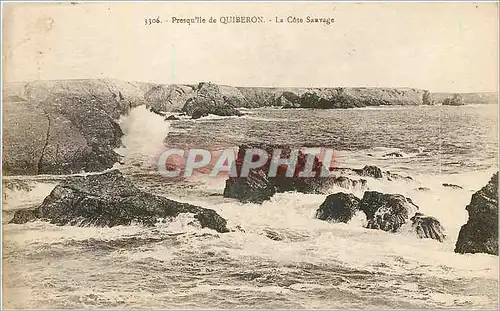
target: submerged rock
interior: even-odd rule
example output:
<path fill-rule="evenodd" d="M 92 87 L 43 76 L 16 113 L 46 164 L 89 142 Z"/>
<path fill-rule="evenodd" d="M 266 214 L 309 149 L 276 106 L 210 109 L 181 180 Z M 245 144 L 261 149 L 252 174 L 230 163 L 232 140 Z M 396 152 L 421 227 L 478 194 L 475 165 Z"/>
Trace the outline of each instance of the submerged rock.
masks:
<path fill-rule="evenodd" d="M 24 223 L 37 219 L 45 220 L 57 225 L 91 226 L 108 227 L 138 223 L 152 227 L 159 219 L 171 219 L 182 213 L 191 213 L 203 228 L 209 228 L 221 232 L 228 232 L 225 219 L 212 210 L 189 204 L 175 201 L 139 190 L 116 169 L 102 174 L 79 177 L 73 177 L 64 181 L 53 189 L 40 206 L 34 209 L 16 211 L 11 223 Z"/>
<path fill-rule="evenodd" d="M 418 206 L 413 203 L 411 199 L 405 197 L 399 194 L 387 194 L 374 191 L 366 191 L 360 203 L 360 209 L 366 214 L 368 222 L 367 224 L 367 228 L 374 229 L 380 229 L 386 231 L 395 232 L 418 210 Z"/>
<path fill-rule="evenodd" d="M 444 234 L 444 229 L 440 223 L 437 219 L 431 216 L 425 216 L 424 214 L 417 212 L 411 219 L 413 228 L 416 232 L 419 238 L 429 238 L 437 240 L 442 243 L 446 237 L 445 232 Z"/>
<path fill-rule="evenodd" d="M 354 171 L 360 175 L 374 178 L 378 179 L 383 177 L 383 175 L 382 171 L 379 167 L 375 166 L 366 166 L 361 169 L 355 169 Z"/>
<path fill-rule="evenodd" d="M 170 115 L 164 118 L 166 119 L 163 120 L 167 121 L 171 121 L 180 120 L 180 118 L 174 115 Z"/>
<path fill-rule="evenodd" d="M 447 183 L 443 183 L 442 186 L 445 187 L 456 189 L 462 189 L 464 188 L 458 185 Z"/>
<path fill-rule="evenodd" d="M 414 179 L 410 176 L 405 176 L 395 173 L 388 171 L 384 171 L 380 168 L 372 165 L 368 165 L 360 169 L 346 168 L 332 168 L 331 171 L 339 173 L 345 175 L 353 174 L 365 177 L 369 177 L 377 179 L 381 179 L 384 178 L 389 181 L 397 180 L 410 181 Z"/>
<path fill-rule="evenodd" d="M 316 212 L 316 217 L 317 219 L 335 222 L 342 222 L 346 223 L 349 222 L 359 209 L 360 200 L 355 195 L 339 192 L 341 193 L 337 193 L 329 195 Z"/>
<path fill-rule="evenodd" d="M 419 187 L 414 190 L 421 191 L 426 191 L 424 192 L 430 191 L 430 188 L 426 187 Z"/>
<path fill-rule="evenodd" d="M 498 255 L 498 171 L 493 176 L 487 185 L 472 195 L 471 202 L 466 208 L 469 214 L 468 222 L 462 226 L 455 247 L 455 253 L 485 253 Z"/>
<path fill-rule="evenodd" d="M 352 189 L 357 187 L 364 188 L 365 188 L 367 184 L 367 180 L 363 179 L 356 180 L 345 176 L 339 176 L 337 177 L 331 177 L 333 181 L 334 184 L 340 187 L 347 189 Z"/>
<path fill-rule="evenodd" d="M 403 157 L 403 155 L 401 153 L 397 152 L 390 152 L 392 153 L 388 153 L 382 156 L 385 157 L 395 157 L 400 158 L 398 157 Z"/>

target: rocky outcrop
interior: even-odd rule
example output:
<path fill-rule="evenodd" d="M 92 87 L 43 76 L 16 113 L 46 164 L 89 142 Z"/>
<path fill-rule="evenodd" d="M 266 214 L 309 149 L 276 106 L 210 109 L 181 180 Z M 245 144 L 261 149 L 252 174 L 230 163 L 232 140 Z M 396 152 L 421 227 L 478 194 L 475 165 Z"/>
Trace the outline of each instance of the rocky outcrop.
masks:
<path fill-rule="evenodd" d="M 180 120 L 180 118 L 174 115 L 171 115 L 167 116 L 163 119 L 166 121 L 173 121 Z"/>
<path fill-rule="evenodd" d="M 195 90 L 195 96 L 187 100 L 182 109 L 182 111 L 196 119 L 210 114 L 222 116 L 238 116 L 242 115 L 236 108 L 240 99 L 236 97 L 230 97 L 222 94 L 218 85 L 207 83 L 200 83 Z"/>
<path fill-rule="evenodd" d="M 396 232 L 410 219 L 412 228 L 419 238 L 428 238 L 443 242 L 446 237 L 444 229 L 440 223 L 436 218 L 417 212 L 418 208 L 410 199 L 398 194 L 386 194 L 373 191 L 367 191 L 361 200 L 352 194 L 342 192 L 329 195 L 316 211 L 316 218 L 322 220 L 333 222 L 342 222 L 347 223 L 360 211 L 365 213 L 367 220 L 366 228 L 373 229 L 378 229 L 391 232 Z M 413 217 L 409 218 L 411 214 Z"/>
<path fill-rule="evenodd" d="M 148 226 L 152 226 L 162 219 L 171 219 L 183 213 L 192 214 L 195 221 L 203 228 L 209 228 L 221 232 L 228 232 L 225 219 L 212 210 L 185 203 L 181 203 L 145 192 L 138 189 L 117 170 L 113 170 L 102 174 L 90 175 L 82 177 L 73 177 L 64 181 L 53 189 L 40 206 L 34 209 L 17 210 L 11 222 L 18 224 L 37 219 L 48 221 L 57 225 L 89 226 L 108 227 L 138 223 Z"/>
<path fill-rule="evenodd" d="M 121 145 L 122 132 L 116 121 L 122 114 L 126 114 L 133 106 L 143 104 L 139 94 L 143 94 L 139 86 L 104 80 L 72 80 L 68 81 L 53 81 L 7 84 L 4 96 L 4 139 L 3 167 L 5 175 L 48 174 L 65 174 L 83 171 L 101 171 L 111 167 L 120 158 L 113 150 Z"/>
<path fill-rule="evenodd" d="M 359 211 L 360 200 L 355 195 L 340 192 L 328 196 L 316 212 L 316 218 L 322 220 L 334 222 L 342 222 L 346 223 L 350 221 L 355 214 Z"/>
<path fill-rule="evenodd" d="M 455 189 L 463 189 L 463 187 L 459 186 L 459 185 L 447 183 L 443 183 L 442 186 L 445 187 Z"/>
<path fill-rule="evenodd" d="M 376 179 L 381 179 L 383 178 L 390 181 L 395 180 L 414 180 L 409 176 L 405 176 L 388 171 L 384 171 L 380 168 L 376 166 L 371 165 L 367 165 L 360 169 L 346 168 L 334 167 L 336 168 L 331 168 L 331 172 L 337 173 L 343 175 L 358 175 L 364 177 L 370 177 Z"/>
<path fill-rule="evenodd" d="M 365 188 L 367 184 L 367 180 L 365 179 L 357 179 L 359 180 L 354 179 L 344 176 L 331 176 L 330 179 L 331 179 L 333 184 L 339 187 L 347 189 L 354 189 L 356 188 L 363 189 Z"/>
<path fill-rule="evenodd" d="M 405 88 L 397 89 L 373 88 L 331 88 L 327 89 L 311 89 L 301 95 L 300 100 L 300 108 L 307 108 L 330 109 L 363 107 L 370 106 L 399 105 L 418 105 L 422 104 L 423 90 Z"/>
<path fill-rule="evenodd" d="M 380 229 L 386 231 L 395 232 L 414 215 L 419 208 L 413 203 L 411 199 L 399 194 L 387 194 L 374 191 L 366 191 L 360 203 L 360 208 L 366 215 L 368 223 L 367 224 L 367 228 L 374 229 Z"/>
<path fill-rule="evenodd" d="M 167 112 L 170 111 L 180 111 L 186 102 L 188 100 L 196 95 L 194 86 L 186 85 L 171 85 L 153 84 L 145 87 L 144 99 L 146 102 L 148 107 L 155 109 L 157 111 Z"/>
<path fill-rule="evenodd" d="M 284 108 L 300 108 L 300 96 L 293 92 L 288 91 L 284 91 L 281 95 L 276 101 L 276 105 L 281 106 Z"/>
<path fill-rule="evenodd" d="M 371 177 L 376 179 L 383 178 L 382 170 L 379 168 L 375 166 L 366 166 L 359 170 L 355 169 L 354 171 L 360 175 L 363 176 Z"/>
<path fill-rule="evenodd" d="M 466 224 L 462 226 L 455 247 L 455 253 L 485 253 L 498 255 L 498 171 L 493 176 L 487 185 L 472 195 L 471 201 L 466 209 L 470 215 Z"/>
<path fill-rule="evenodd" d="M 442 101 L 442 105 L 455 106 L 459 106 L 464 105 L 463 97 L 458 94 L 454 94 L 451 96 L 446 98 Z"/>
<path fill-rule="evenodd" d="M 423 214 L 418 212 L 410 219 L 412 222 L 412 227 L 416 233 L 419 238 L 428 238 L 437 240 L 442 243 L 446 237 L 445 232 L 444 234 L 444 229 L 440 223 L 437 219 L 431 216 L 426 216 Z"/>
<path fill-rule="evenodd" d="M 448 93 L 433 93 L 432 96 L 436 103 L 449 104 L 454 103 L 453 98 L 456 94 L 457 97 L 455 103 L 463 104 L 467 105 L 468 104 L 498 104 L 498 93 L 492 92 L 482 92 L 480 93 L 462 93 L 458 94 Z"/>
<path fill-rule="evenodd" d="M 399 152 L 390 152 L 392 153 L 388 153 L 384 155 L 382 156 L 384 157 L 393 157 L 398 158 L 403 157 L 403 154 Z"/>
<path fill-rule="evenodd" d="M 328 172 L 328 168 L 324 167 L 316 156 L 314 162 L 312 169 L 315 175 L 314 177 L 300 177 L 299 174 L 305 170 L 307 154 L 300 152 L 298 154 L 298 159 L 293 176 L 289 177 L 285 176 L 287 167 L 283 165 L 279 166 L 275 177 L 268 176 L 273 150 L 281 149 L 281 158 L 290 158 L 291 148 L 286 145 L 252 144 L 246 144 L 239 147 L 238 155 L 234 163 L 238 177 L 231 177 L 226 180 L 226 185 L 224 191 L 224 196 L 237 199 L 243 202 L 247 202 L 260 203 L 271 198 L 276 193 L 288 191 L 296 191 L 304 193 L 326 193 L 328 189 L 335 184 L 335 178 L 325 177 L 321 177 L 321 172 L 326 171 Z M 265 150 L 268 156 L 266 163 L 259 168 L 251 169 L 246 177 L 241 176 L 242 167 L 245 162 L 245 154 L 248 149 L 255 149 Z"/>

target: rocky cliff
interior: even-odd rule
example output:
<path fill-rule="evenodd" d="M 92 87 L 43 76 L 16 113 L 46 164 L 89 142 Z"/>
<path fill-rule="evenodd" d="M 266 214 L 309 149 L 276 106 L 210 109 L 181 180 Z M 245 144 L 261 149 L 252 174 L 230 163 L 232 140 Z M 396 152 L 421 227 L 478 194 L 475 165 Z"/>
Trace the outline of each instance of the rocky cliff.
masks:
<path fill-rule="evenodd" d="M 99 171 L 111 167 L 118 159 L 118 155 L 112 150 L 120 145 L 123 133 L 116 122 L 120 115 L 125 114 L 134 106 L 144 104 L 142 87 L 138 84 L 107 80 L 71 80 L 69 81 L 46 81 L 27 83 L 16 83 L 6 85 L 3 96 L 3 122 L 4 137 L 3 144 L 4 152 L 2 162 L 5 174 L 60 174 L 84 171 Z"/>
<path fill-rule="evenodd" d="M 452 99 L 456 96 L 461 100 L 459 105 L 476 104 L 498 104 L 498 93 L 492 92 L 484 92 L 480 93 L 461 93 L 457 94 L 449 93 L 433 93 L 432 96 L 435 103 L 449 104 L 450 102 L 453 103 Z"/>
<path fill-rule="evenodd" d="M 470 203 L 466 208 L 469 214 L 468 222 L 462 226 L 456 244 L 455 253 L 485 253 L 498 255 L 498 171 L 493 176 L 487 185 L 472 195 Z"/>

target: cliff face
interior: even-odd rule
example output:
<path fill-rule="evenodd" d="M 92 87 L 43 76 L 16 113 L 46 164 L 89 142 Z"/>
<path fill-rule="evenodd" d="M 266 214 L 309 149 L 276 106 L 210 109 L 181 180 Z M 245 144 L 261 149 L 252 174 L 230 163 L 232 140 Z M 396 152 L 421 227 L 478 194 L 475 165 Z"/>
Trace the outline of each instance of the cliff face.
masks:
<path fill-rule="evenodd" d="M 455 253 L 485 253 L 498 255 L 498 171 L 492 177 L 488 184 L 472 195 L 470 203 L 466 208 L 469 214 L 468 222 L 462 226 L 455 246 Z"/>
<path fill-rule="evenodd" d="M 120 146 L 123 133 L 116 121 L 120 115 L 128 112 L 130 108 L 144 103 L 141 86 L 122 82 L 103 80 L 72 80 L 70 81 L 48 81 L 28 83 L 17 83 L 5 86 L 3 106 L 3 128 L 4 132 L 2 161 L 4 174 L 8 175 L 27 174 L 64 174 L 85 171 L 99 171 L 109 168 L 118 161 L 119 156 L 112 150 Z"/>
<path fill-rule="evenodd" d="M 4 174 L 63 174 L 84 171 L 99 171 L 111 167 L 120 157 L 112 150 L 120 145 L 122 132 L 116 121 L 122 115 L 127 113 L 133 107 L 144 104 L 154 111 L 183 111 L 201 116 L 206 114 L 235 115 L 239 114 L 237 108 L 252 108 L 272 106 L 327 109 L 387 105 L 421 105 L 424 97 L 424 90 L 406 88 L 284 88 L 236 87 L 206 83 L 194 85 L 171 85 L 131 82 L 107 79 L 77 80 L 43 81 L 5 84 L 3 96 L 3 127 L 4 133 L 2 162 Z M 467 104 L 467 95 L 463 98 Z"/>
<path fill-rule="evenodd" d="M 435 103 L 450 104 L 450 102 L 456 94 L 460 99 L 460 105 L 475 104 L 498 104 L 498 93 L 492 92 L 484 92 L 480 93 L 461 93 L 457 94 L 449 93 L 433 93 L 432 95 Z"/>

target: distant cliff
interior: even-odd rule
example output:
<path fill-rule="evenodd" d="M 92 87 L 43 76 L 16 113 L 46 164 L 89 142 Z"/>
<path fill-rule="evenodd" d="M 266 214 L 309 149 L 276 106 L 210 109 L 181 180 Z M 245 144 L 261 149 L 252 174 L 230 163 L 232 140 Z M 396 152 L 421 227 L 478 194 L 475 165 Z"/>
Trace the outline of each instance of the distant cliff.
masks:
<path fill-rule="evenodd" d="M 194 116 L 202 116 L 208 114 L 239 114 L 238 108 L 251 108 L 277 106 L 288 108 L 317 108 L 321 109 L 358 107 L 388 105 L 418 105 L 431 103 L 427 91 L 407 88 L 294 88 L 237 87 L 205 83 L 190 85 L 169 85 L 123 81 L 108 79 L 97 79 L 93 80 L 76 80 L 42 81 L 5 84 L 3 96 L 3 171 L 5 175 L 24 174 L 64 174 L 85 171 L 99 171 L 109 168 L 121 157 L 112 150 L 120 146 L 123 134 L 117 123 L 119 117 L 139 105 L 145 105 L 155 112 L 183 111 Z M 464 95 L 465 103 L 474 102 L 474 98 L 482 99 L 476 103 L 490 102 L 483 95 Z M 441 94 L 433 97 L 439 99 Z"/>
<path fill-rule="evenodd" d="M 484 92 L 480 93 L 433 93 L 432 95 L 435 102 L 436 103 L 446 104 L 451 105 L 456 105 L 479 104 L 498 104 L 498 93 L 492 92 Z M 459 100 L 453 100 L 454 98 Z"/>

